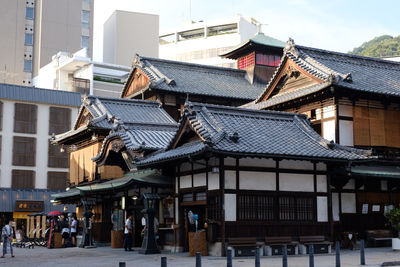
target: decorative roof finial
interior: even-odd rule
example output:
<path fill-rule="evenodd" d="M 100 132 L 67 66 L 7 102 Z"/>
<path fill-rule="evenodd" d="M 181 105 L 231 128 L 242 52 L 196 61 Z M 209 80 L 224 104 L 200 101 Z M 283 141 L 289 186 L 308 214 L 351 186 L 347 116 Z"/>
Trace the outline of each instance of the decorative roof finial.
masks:
<path fill-rule="evenodd" d="M 285 54 L 289 52 L 298 58 L 299 54 L 295 46 L 295 43 L 293 39 L 292 38 L 288 38 L 290 39 L 286 42 L 286 45 L 284 49 L 284 52 Z"/>

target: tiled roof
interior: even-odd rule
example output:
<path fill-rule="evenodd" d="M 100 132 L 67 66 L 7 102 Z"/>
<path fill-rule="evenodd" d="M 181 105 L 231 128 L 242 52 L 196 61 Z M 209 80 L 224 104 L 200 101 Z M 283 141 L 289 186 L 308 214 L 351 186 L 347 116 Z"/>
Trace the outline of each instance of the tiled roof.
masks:
<path fill-rule="evenodd" d="M 361 92 L 380 94 L 400 97 L 400 62 L 396 62 L 380 59 L 353 55 L 325 50 L 295 45 L 291 38 L 285 47 L 283 59 L 280 66 L 275 73 L 267 87 L 261 95 L 257 98 L 256 102 L 261 101 L 265 95 L 269 92 L 274 81 L 278 77 L 278 73 L 283 69 L 286 59 L 290 59 L 303 69 L 312 75 L 326 82 L 332 82 L 332 84 Z"/>
<path fill-rule="evenodd" d="M 241 107 L 243 107 L 253 109 L 265 109 L 272 106 L 289 101 L 290 100 L 295 99 L 312 94 L 326 88 L 332 84 L 331 82 L 323 82 L 325 83 L 318 84 L 314 84 L 297 90 L 286 92 L 287 93 L 278 94 L 272 97 L 265 101 L 260 102 L 256 104 L 254 104 L 254 102 L 247 104 Z"/>
<path fill-rule="evenodd" d="M 80 115 L 75 124 L 74 130 L 55 136 L 56 142 L 79 133 L 83 129 L 93 128 L 109 130 L 110 134 L 104 139 L 102 151 L 106 142 L 115 138 L 121 138 L 124 142 L 127 148 L 132 150 L 143 149 L 155 150 L 165 148 L 168 144 L 178 128 L 178 124 L 162 108 L 158 102 L 153 101 L 129 99 L 111 98 L 89 96 L 84 99 L 80 111 L 81 115 L 86 108 L 94 118 L 88 122 L 86 126 L 78 126 Z"/>
<path fill-rule="evenodd" d="M 283 42 L 272 37 L 268 36 L 261 32 L 257 32 L 254 36 L 231 49 L 227 51 L 219 56 L 224 57 L 232 53 L 237 50 L 242 48 L 252 43 L 264 46 L 274 47 L 283 49 L 285 46 L 285 42 Z"/>
<path fill-rule="evenodd" d="M 0 99 L 5 99 L 30 102 L 41 103 L 56 105 L 62 105 L 66 106 L 79 107 L 81 104 L 81 94 L 79 93 L 57 90 L 44 89 L 40 88 L 23 86 L 8 84 L 0 83 Z"/>
<path fill-rule="evenodd" d="M 122 96 L 126 91 L 133 74 L 133 70 L 137 68 L 141 70 L 150 78 L 151 82 L 149 88 L 178 93 L 194 95 L 203 95 L 208 97 L 212 96 L 252 101 L 263 91 L 265 84 L 256 83 L 252 84 L 246 79 L 247 72 L 242 70 L 212 66 L 153 58 L 143 57 L 136 55 L 131 72 L 122 92 Z"/>
<path fill-rule="evenodd" d="M 243 156 L 268 157 L 323 160 L 362 160 L 368 158 L 370 151 L 349 148 L 331 143 L 320 136 L 312 129 L 305 115 L 288 113 L 284 112 L 251 110 L 247 109 L 194 103 L 186 103 L 183 120 L 187 119 L 191 126 L 202 140 L 189 143 L 177 148 L 154 153 L 136 163 L 140 166 L 145 166 L 160 162 L 181 158 L 200 153 L 206 150 L 225 154 Z"/>

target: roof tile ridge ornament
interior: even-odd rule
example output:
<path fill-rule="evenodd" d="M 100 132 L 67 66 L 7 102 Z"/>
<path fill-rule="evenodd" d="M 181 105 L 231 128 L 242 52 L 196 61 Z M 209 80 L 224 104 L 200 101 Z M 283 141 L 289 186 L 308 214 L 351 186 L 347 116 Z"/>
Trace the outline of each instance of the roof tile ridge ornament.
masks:
<path fill-rule="evenodd" d="M 146 59 L 141 57 L 137 54 L 134 60 L 134 66 L 139 67 L 149 73 L 154 79 L 152 79 L 152 85 L 155 86 L 165 81 L 168 85 L 176 85 L 176 82 L 172 79 L 166 76 L 153 65 L 148 61 Z"/>
<path fill-rule="evenodd" d="M 283 50 L 284 54 L 287 54 L 289 52 L 297 58 L 301 55 L 300 54 L 296 47 L 295 43 L 293 39 L 289 37 L 288 42 L 287 40 L 286 45 L 284 49 Z"/>

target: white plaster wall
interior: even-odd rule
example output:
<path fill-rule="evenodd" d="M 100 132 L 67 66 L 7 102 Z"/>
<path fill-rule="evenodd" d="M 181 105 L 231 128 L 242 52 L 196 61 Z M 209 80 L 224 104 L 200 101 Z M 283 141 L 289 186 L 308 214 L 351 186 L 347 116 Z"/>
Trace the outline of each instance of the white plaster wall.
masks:
<path fill-rule="evenodd" d="M 208 175 L 208 190 L 212 190 L 219 189 L 219 173 L 215 173 L 209 172 Z"/>
<path fill-rule="evenodd" d="M 316 169 L 319 171 L 326 171 L 327 169 L 327 167 L 325 163 L 317 163 L 316 165 Z"/>
<path fill-rule="evenodd" d="M 387 191 L 388 189 L 388 184 L 386 180 L 381 180 L 381 190 L 383 191 Z"/>
<path fill-rule="evenodd" d="M 201 173 L 197 174 L 194 174 L 193 177 L 193 187 L 206 186 L 206 173 Z"/>
<path fill-rule="evenodd" d="M 355 193 L 341 193 L 341 197 L 342 213 L 356 213 L 356 197 Z"/>
<path fill-rule="evenodd" d="M 180 170 L 179 168 L 180 172 L 188 171 L 191 171 L 192 169 L 191 163 L 190 163 L 184 162 L 186 163 L 182 163 L 180 166 Z"/>
<path fill-rule="evenodd" d="M 335 135 L 335 120 L 331 120 L 327 121 L 324 121 L 322 127 L 323 128 L 322 135 L 323 138 L 329 141 L 330 141 L 334 140 L 332 141 L 336 142 Z"/>
<path fill-rule="evenodd" d="M 313 175 L 309 174 L 298 174 L 280 173 L 279 176 L 279 190 L 282 191 L 308 192 L 313 192 L 314 190 L 314 186 Z"/>
<path fill-rule="evenodd" d="M 355 181 L 354 179 L 350 179 L 347 184 L 342 188 L 344 189 L 355 189 Z"/>
<path fill-rule="evenodd" d="M 340 220 L 339 203 L 339 194 L 337 193 L 332 193 L 332 211 L 333 219 L 334 221 L 338 221 Z"/>
<path fill-rule="evenodd" d="M 256 172 L 240 171 L 239 176 L 239 189 L 246 190 L 276 190 L 276 173 L 268 172 Z"/>
<path fill-rule="evenodd" d="M 191 175 L 187 175 L 185 176 L 181 176 L 180 179 L 180 188 L 191 188 L 192 186 L 192 179 Z"/>
<path fill-rule="evenodd" d="M 239 161 L 239 166 L 243 166 L 260 167 L 265 167 L 274 168 L 276 167 L 276 163 L 275 160 L 271 159 L 257 158 L 241 158 Z"/>
<path fill-rule="evenodd" d="M 317 192 L 327 192 L 327 176 L 325 175 L 317 175 Z"/>
<path fill-rule="evenodd" d="M 333 105 L 329 106 L 323 107 L 323 118 L 330 118 L 335 116 L 335 107 Z"/>
<path fill-rule="evenodd" d="M 225 171 L 225 189 L 236 189 L 236 171 Z"/>
<path fill-rule="evenodd" d="M 236 166 L 236 158 L 228 157 L 224 159 L 224 165 L 227 166 Z"/>
<path fill-rule="evenodd" d="M 327 197 L 323 196 L 318 196 L 317 199 L 317 221 L 320 222 L 327 222 L 328 220 L 328 202 Z"/>
<path fill-rule="evenodd" d="M 178 184 L 179 186 L 179 177 L 175 177 L 175 193 L 178 193 L 179 191 Z"/>
<path fill-rule="evenodd" d="M 287 160 L 283 160 L 279 162 L 279 168 L 288 169 L 294 169 L 309 170 L 313 170 L 313 163 L 309 161 L 305 161 Z"/>
<path fill-rule="evenodd" d="M 342 116 L 353 117 L 353 107 L 349 105 L 339 105 L 339 115 Z"/>
<path fill-rule="evenodd" d="M 341 145 L 349 146 L 353 146 L 354 145 L 353 126 L 353 121 L 341 120 L 339 120 L 339 141 Z"/>
<path fill-rule="evenodd" d="M 226 194 L 224 195 L 225 211 L 225 221 L 236 221 L 236 194 Z"/>

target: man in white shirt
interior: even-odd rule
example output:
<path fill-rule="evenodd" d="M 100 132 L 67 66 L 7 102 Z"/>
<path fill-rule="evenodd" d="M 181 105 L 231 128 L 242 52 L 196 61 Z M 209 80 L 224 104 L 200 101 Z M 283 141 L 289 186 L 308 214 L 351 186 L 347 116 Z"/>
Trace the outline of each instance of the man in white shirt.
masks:
<path fill-rule="evenodd" d="M 75 246 L 76 244 L 76 239 L 78 227 L 78 222 L 76 216 L 73 216 L 73 221 L 71 223 L 71 232 L 72 242 L 72 246 Z"/>
<path fill-rule="evenodd" d="M 1 238 L 3 242 L 3 254 L 0 258 L 4 258 L 6 253 L 7 253 L 7 246 L 9 242 L 10 249 L 11 257 L 14 257 L 12 245 L 13 232 L 13 222 L 11 219 L 2 229 Z"/>
<path fill-rule="evenodd" d="M 130 215 L 126 221 L 125 223 L 124 236 L 124 247 L 125 251 L 132 251 L 132 239 L 133 221 L 133 217 Z"/>

